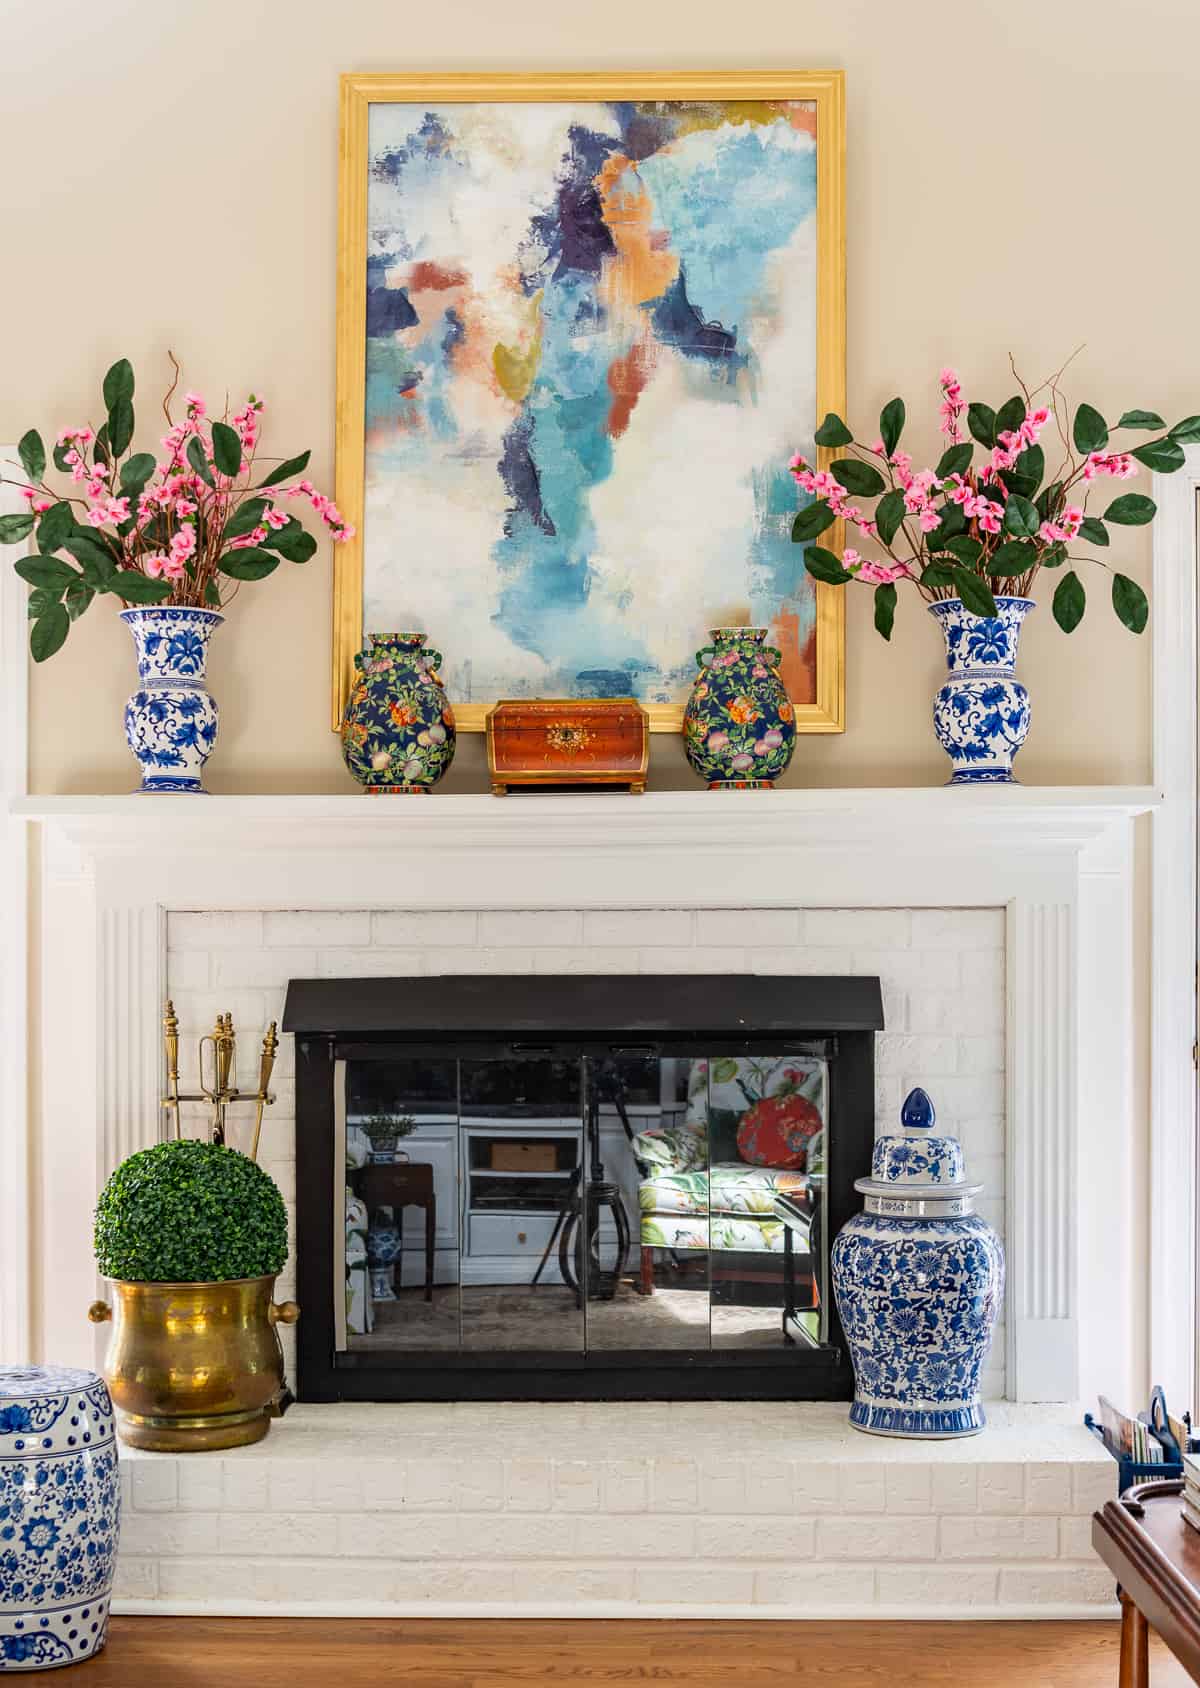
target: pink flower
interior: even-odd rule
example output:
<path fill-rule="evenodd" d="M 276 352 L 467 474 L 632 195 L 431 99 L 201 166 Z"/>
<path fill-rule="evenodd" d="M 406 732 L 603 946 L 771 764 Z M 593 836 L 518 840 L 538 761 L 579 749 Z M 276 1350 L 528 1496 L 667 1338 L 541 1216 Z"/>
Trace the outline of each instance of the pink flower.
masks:
<path fill-rule="evenodd" d="M 919 524 L 921 532 L 928 533 L 933 531 L 941 524 L 941 518 L 938 512 L 931 506 L 927 506 L 919 512 Z"/>
<path fill-rule="evenodd" d="M 175 502 L 174 508 L 176 516 L 182 520 L 196 513 L 198 506 L 194 501 L 184 497 L 180 497 Z"/>
<path fill-rule="evenodd" d="M 1042 522 L 1038 531 L 1038 536 L 1044 543 L 1049 544 L 1065 541 L 1069 536 L 1064 529 L 1057 524 L 1048 520 Z"/>
<path fill-rule="evenodd" d="M 876 585 L 893 583 L 900 579 L 909 577 L 909 570 L 903 562 L 886 564 L 870 559 L 863 561 L 856 571 L 856 578 L 866 583 Z"/>
<path fill-rule="evenodd" d="M 276 506 L 272 506 L 264 512 L 263 520 L 270 528 L 278 530 L 287 526 L 291 518 L 283 511 Z"/>
<path fill-rule="evenodd" d="M 1084 467 L 1084 479 L 1091 480 L 1098 474 L 1103 474 L 1120 479 L 1128 479 L 1137 473 L 1137 466 L 1131 456 L 1125 453 L 1106 454 L 1099 452 L 1094 452 L 1089 455 Z"/>
<path fill-rule="evenodd" d="M 980 509 L 977 515 L 978 524 L 982 531 L 989 534 L 997 534 L 1001 532 L 1001 512 L 998 506 L 981 500 L 984 504 L 984 508 Z"/>
<path fill-rule="evenodd" d="M 854 570 L 862 561 L 860 554 L 854 548 L 848 547 L 843 550 L 842 564 L 844 568 L 848 570 Z"/>
<path fill-rule="evenodd" d="M 142 559 L 142 571 L 151 578 L 159 578 L 165 576 L 170 559 L 162 551 L 149 554 Z"/>
<path fill-rule="evenodd" d="M 193 391 L 189 391 L 184 394 L 189 418 L 203 418 L 207 413 L 207 403 L 201 395 Z"/>

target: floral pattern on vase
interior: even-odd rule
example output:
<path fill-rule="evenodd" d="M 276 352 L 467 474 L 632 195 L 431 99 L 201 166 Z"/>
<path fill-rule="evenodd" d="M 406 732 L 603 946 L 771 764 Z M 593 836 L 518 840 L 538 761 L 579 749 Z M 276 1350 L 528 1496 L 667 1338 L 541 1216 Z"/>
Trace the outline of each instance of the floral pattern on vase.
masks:
<path fill-rule="evenodd" d="M 770 788 L 788 767 L 795 747 L 796 730 L 794 710 L 778 670 L 782 653 L 765 643 L 767 628 L 732 627 L 710 629 L 712 644 L 695 653 L 699 669 L 685 709 L 683 727 L 685 753 L 692 769 L 713 788 Z"/>
<path fill-rule="evenodd" d="M 985 1426 L 979 1391 L 980 1376 L 1003 1298 L 1004 1260 L 1000 1238 L 972 1208 L 980 1187 L 963 1181 L 961 1156 L 936 1167 L 919 1187 L 873 1176 L 855 1181 L 866 1198 L 865 1211 L 850 1218 L 834 1242 L 831 1259 L 833 1289 L 856 1375 L 850 1422 L 864 1431 L 915 1438 L 943 1438 L 975 1434 Z M 934 1139 L 921 1139 L 934 1125 L 934 1109 L 923 1091 L 914 1091 L 905 1103 L 906 1133 L 883 1138 L 885 1166 L 895 1165 L 900 1148 L 908 1144 L 921 1151 Z"/>
<path fill-rule="evenodd" d="M 367 1258 L 370 1269 L 372 1297 L 374 1301 L 396 1301 L 393 1279 L 394 1266 L 401 1257 L 402 1247 L 401 1233 L 391 1208 L 383 1206 L 375 1210 L 367 1235 Z"/>
<path fill-rule="evenodd" d="M 414 632 L 370 635 L 371 648 L 354 656 L 356 675 L 344 715 L 341 734 L 344 759 L 353 777 L 370 792 L 414 794 L 428 792 L 450 767 L 456 750 L 455 718 L 438 672 L 442 659 L 440 652 L 425 647 L 426 634 Z"/>
<path fill-rule="evenodd" d="M 950 784 L 985 783 L 1015 783 L 1012 762 L 1027 737 L 1031 718 L 1028 692 L 1014 677 L 1020 631 L 1026 615 L 1035 607 L 1031 599 L 999 596 L 995 599 L 998 613 L 995 618 L 974 616 L 957 598 L 932 603 L 928 608 L 940 623 L 945 640 L 948 677 L 935 696 L 933 714 L 935 731 L 954 768 Z"/>
<path fill-rule="evenodd" d="M 205 683 L 210 635 L 225 619 L 216 612 L 195 606 L 130 608 L 120 613 L 134 638 L 140 684 L 127 702 L 124 719 L 126 740 L 142 770 L 141 792 L 203 792 L 202 770 L 212 750 L 218 730 L 219 709 Z"/>
<path fill-rule="evenodd" d="M 0 1367 L 0 1672 L 41 1670 L 78 1662 L 104 1647 L 120 1522 L 120 1494 L 114 1414 L 107 1388 L 94 1372 L 46 1366 Z"/>

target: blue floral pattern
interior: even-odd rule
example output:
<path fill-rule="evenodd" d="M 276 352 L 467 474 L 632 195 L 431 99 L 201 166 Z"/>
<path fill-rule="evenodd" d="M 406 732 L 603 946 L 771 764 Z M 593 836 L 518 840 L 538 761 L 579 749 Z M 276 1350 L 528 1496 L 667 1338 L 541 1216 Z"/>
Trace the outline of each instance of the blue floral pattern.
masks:
<path fill-rule="evenodd" d="M 1013 783 L 1012 763 L 1029 732 L 1030 708 L 1027 690 L 1013 678 L 1020 631 L 1025 617 L 1034 606 L 1030 599 L 997 597 L 997 618 L 978 617 L 967 611 L 957 597 L 928 606 L 941 625 L 946 643 L 948 678 L 935 696 L 933 716 L 936 735 L 951 759 L 954 771 L 950 783 Z"/>
<path fill-rule="evenodd" d="M 765 644 L 766 628 L 735 627 L 710 629 L 713 644 L 697 652 L 698 673 L 685 709 L 683 725 L 685 755 L 692 768 L 712 789 L 770 787 L 787 769 L 795 747 L 796 731 L 794 710 L 778 670 L 780 651 Z"/>
<path fill-rule="evenodd" d="M 202 769 L 215 743 L 219 718 L 218 706 L 205 685 L 208 644 L 212 631 L 224 621 L 218 613 L 196 607 L 126 609 L 121 615 L 134 637 L 140 684 L 125 706 L 126 741 L 142 768 L 142 792 L 202 792 Z"/>
<path fill-rule="evenodd" d="M 0 1368 L 0 1672 L 48 1668 L 85 1659 L 104 1645 L 120 1522 L 120 1497 L 114 1415 L 107 1388 L 94 1373 L 49 1367 Z"/>

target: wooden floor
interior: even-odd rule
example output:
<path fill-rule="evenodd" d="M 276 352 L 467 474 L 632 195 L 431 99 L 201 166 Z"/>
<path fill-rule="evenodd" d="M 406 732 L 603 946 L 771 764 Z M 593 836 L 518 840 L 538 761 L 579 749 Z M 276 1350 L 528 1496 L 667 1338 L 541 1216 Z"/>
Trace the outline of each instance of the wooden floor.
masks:
<path fill-rule="evenodd" d="M 674 1688 L 766 1688 L 766 1684 L 799 1683 L 860 1688 L 1117 1688 L 1118 1625 L 1092 1622 L 886 1623 L 645 1621 L 283 1620 L 136 1618 L 114 1618 L 107 1650 L 63 1679 L 82 1688 L 349 1688 L 401 1684 L 406 1688 L 510 1688 L 516 1684 L 667 1684 Z M 1152 1657 L 1152 1688 L 1182 1688 L 1190 1679 L 1157 1642 Z"/>

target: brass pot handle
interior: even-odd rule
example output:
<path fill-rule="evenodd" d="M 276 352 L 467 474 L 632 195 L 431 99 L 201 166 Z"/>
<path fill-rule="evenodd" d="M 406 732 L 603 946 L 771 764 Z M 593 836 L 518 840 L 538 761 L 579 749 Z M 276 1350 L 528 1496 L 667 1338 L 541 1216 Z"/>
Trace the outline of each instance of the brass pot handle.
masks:
<path fill-rule="evenodd" d="M 282 1324 L 293 1325 L 298 1321 L 301 1309 L 298 1303 L 294 1301 L 286 1301 L 282 1303 L 270 1302 L 268 1310 L 268 1316 L 272 1325 Z"/>
<path fill-rule="evenodd" d="M 108 1303 L 102 1300 L 96 1300 L 89 1306 L 87 1315 L 90 1321 L 97 1324 L 110 1321 L 112 1317 L 112 1308 Z"/>

